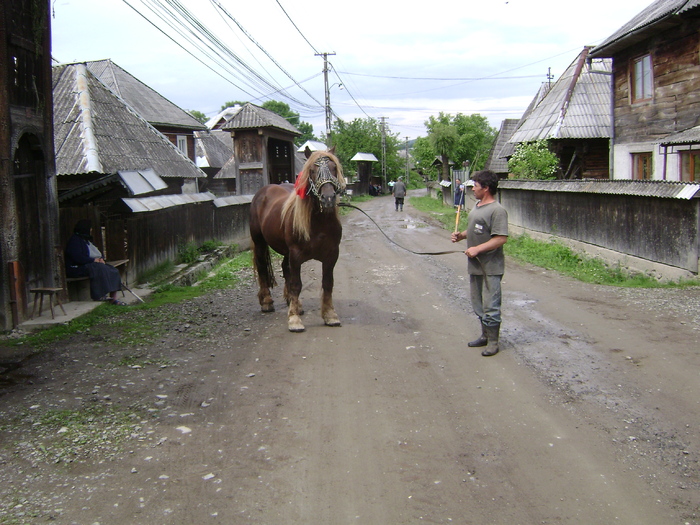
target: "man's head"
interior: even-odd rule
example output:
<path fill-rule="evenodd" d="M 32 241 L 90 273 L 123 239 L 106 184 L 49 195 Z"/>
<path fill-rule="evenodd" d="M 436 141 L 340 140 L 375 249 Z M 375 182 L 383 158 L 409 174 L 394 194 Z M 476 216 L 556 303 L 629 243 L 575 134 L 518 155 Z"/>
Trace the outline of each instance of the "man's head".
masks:
<path fill-rule="evenodd" d="M 461 181 L 458 177 L 456 180 L 456 186 L 459 186 L 461 183 Z"/>
<path fill-rule="evenodd" d="M 471 178 L 475 183 L 479 183 L 481 187 L 489 191 L 492 196 L 495 196 L 497 192 L 499 179 L 498 175 L 492 171 L 488 170 L 483 170 L 477 172 L 473 174 Z"/>

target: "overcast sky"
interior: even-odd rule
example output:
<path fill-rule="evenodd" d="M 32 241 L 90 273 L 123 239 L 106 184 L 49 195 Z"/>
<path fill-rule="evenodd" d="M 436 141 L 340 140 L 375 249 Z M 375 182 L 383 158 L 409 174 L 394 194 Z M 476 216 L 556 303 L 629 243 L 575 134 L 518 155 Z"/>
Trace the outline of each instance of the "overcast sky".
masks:
<path fill-rule="evenodd" d="M 344 120 L 385 117 L 390 130 L 410 139 L 427 135 L 423 124 L 429 116 L 444 113 L 481 114 L 497 129 L 504 118 L 519 118 L 550 71 L 556 81 L 585 45 L 597 45 L 652 2 L 648 0 L 479 0 L 431 0 L 419 3 L 373 0 L 303 2 L 299 0 L 52 0 L 53 57 L 61 63 L 108 58 L 180 107 L 214 116 L 225 102 L 237 99 L 261 105 L 267 99 L 282 100 L 314 126 L 316 136 L 325 133 L 323 58 L 316 53 L 336 53 L 328 57 L 331 106 L 335 115 Z M 259 77 L 251 81 L 219 57 L 215 63 L 166 23 L 174 23 L 157 8 L 164 4 L 185 6 L 200 25 L 243 63 Z M 191 38 L 201 38 L 202 33 L 188 28 Z M 282 87 L 289 97 L 274 92 Z"/>

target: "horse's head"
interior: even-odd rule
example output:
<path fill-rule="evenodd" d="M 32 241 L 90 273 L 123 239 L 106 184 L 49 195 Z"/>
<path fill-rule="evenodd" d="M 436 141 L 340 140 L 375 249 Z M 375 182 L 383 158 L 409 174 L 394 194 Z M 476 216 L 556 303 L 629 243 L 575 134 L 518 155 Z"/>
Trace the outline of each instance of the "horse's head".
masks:
<path fill-rule="evenodd" d="M 310 191 L 318 200 L 322 211 L 334 211 L 336 206 L 338 197 L 344 190 L 345 184 L 340 165 L 337 159 L 333 153 L 334 149 L 332 149 L 327 152 L 316 152 L 311 154 L 307 147 L 308 186 Z"/>

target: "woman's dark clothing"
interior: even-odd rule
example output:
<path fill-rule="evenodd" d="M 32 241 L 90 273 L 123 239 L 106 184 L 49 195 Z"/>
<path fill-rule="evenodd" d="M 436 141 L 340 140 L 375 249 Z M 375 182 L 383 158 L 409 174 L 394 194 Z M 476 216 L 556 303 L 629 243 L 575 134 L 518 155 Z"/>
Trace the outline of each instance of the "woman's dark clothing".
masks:
<path fill-rule="evenodd" d="M 94 258 L 89 256 L 88 240 L 80 235 L 74 233 L 68 241 L 65 252 L 66 272 L 66 276 L 70 278 L 88 276 L 90 280 L 90 295 L 93 300 L 98 300 L 110 293 L 121 290 L 121 278 L 118 270 L 113 266 L 106 264 L 94 262 Z"/>

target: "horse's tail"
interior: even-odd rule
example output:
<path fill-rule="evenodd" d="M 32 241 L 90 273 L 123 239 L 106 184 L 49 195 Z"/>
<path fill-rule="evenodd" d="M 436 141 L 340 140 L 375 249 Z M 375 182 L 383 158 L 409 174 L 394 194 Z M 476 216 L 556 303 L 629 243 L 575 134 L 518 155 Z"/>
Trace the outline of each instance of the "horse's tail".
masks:
<path fill-rule="evenodd" d="M 256 275 L 257 273 L 258 282 L 261 288 L 272 288 L 277 285 L 272 264 L 272 259 L 270 255 L 270 250 L 266 242 L 255 242 L 253 239 L 252 243 L 253 253 L 253 264 Z"/>

